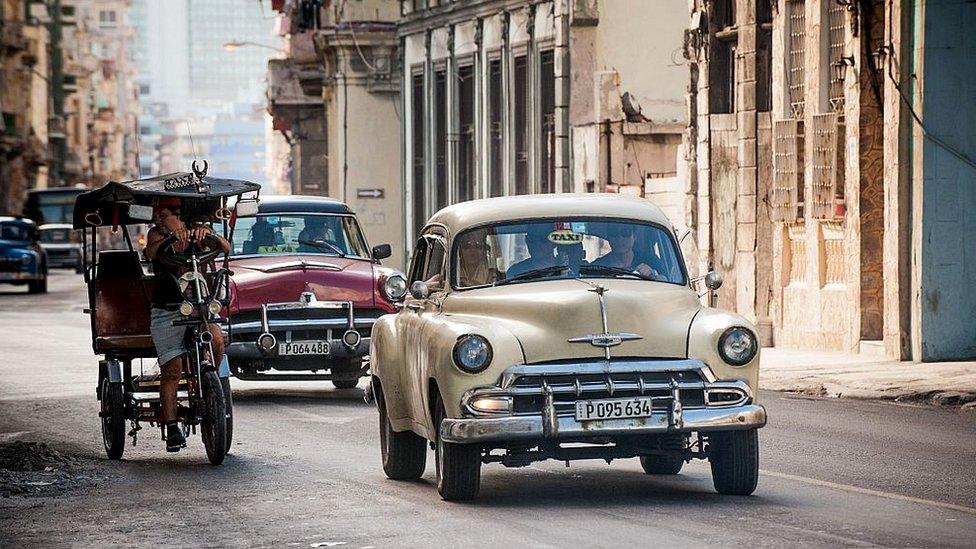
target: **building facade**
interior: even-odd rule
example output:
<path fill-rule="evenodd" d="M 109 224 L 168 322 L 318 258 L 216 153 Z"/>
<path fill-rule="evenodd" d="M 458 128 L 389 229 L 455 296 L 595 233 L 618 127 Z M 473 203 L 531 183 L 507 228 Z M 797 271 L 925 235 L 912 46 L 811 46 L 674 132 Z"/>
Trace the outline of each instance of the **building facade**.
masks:
<path fill-rule="evenodd" d="M 718 301 L 758 322 L 766 343 L 794 347 L 852 351 L 920 361 L 976 357 L 976 333 L 970 326 L 976 303 L 963 282 L 976 273 L 973 212 L 976 203 L 972 124 L 953 122 L 972 119 L 974 106 L 951 99 L 972 93 L 974 65 L 964 52 L 974 50 L 973 36 L 962 27 L 976 19 L 976 5 L 952 1 L 906 2 L 810 0 L 692 0 L 690 25 L 685 42 L 691 71 L 689 139 L 697 143 L 691 154 L 697 210 L 694 228 L 699 245 L 714 266 L 727 276 Z"/>
<path fill-rule="evenodd" d="M 29 21 L 26 3 L 21 0 L 3 0 L 0 4 L 0 113 L 2 120 L 0 127 L 0 214 L 21 214 L 28 189 L 47 186 L 48 93 L 46 93 L 48 36 L 45 27 Z"/>
<path fill-rule="evenodd" d="M 456 202 L 478 198 L 535 193 L 586 192 L 626 192 L 642 196 L 656 196 L 680 222 L 686 215 L 683 146 L 685 121 L 684 98 L 687 70 L 680 67 L 684 2 L 662 2 L 661 9 L 646 10 L 646 3 L 635 1 L 558 0 L 544 1 L 483 0 L 463 2 L 433 1 L 400 2 L 403 15 L 398 29 L 401 62 L 405 232 L 408 243 L 435 210 Z"/>
<path fill-rule="evenodd" d="M 397 55 L 396 26 L 400 13 L 398 3 L 385 0 L 365 0 L 354 2 L 324 2 L 316 0 L 289 0 L 271 3 L 280 12 L 281 30 L 287 40 L 284 58 L 269 61 L 268 108 L 274 118 L 272 127 L 285 138 L 291 152 L 287 158 L 273 157 L 278 165 L 269 167 L 272 173 L 288 172 L 293 193 L 330 196 L 346 202 L 355 212 L 370 243 L 390 243 L 394 254 L 387 264 L 402 269 L 405 254 L 400 176 L 400 86 L 396 69 Z"/>

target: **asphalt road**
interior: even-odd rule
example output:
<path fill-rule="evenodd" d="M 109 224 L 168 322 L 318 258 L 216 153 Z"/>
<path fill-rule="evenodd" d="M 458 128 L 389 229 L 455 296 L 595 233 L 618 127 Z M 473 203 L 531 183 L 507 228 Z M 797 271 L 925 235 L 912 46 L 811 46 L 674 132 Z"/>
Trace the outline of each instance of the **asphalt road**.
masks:
<path fill-rule="evenodd" d="M 95 362 L 89 344 L 88 319 L 82 312 L 85 291 L 78 276 L 65 273 L 54 276 L 49 295 L 29 297 L 21 288 L 0 288 L 0 440 L 44 441 L 59 449 L 96 459 L 101 482 L 52 495 L 0 498 L 0 546 L 101 546 L 109 544 L 148 546 L 402 547 L 406 546 L 513 547 L 754 546 L 972 546 L 976 537 L 976 413 L 861 401 L 815 399 L 768 392 L 761 394 L 771 420 L 760 433 L 762 474 L 757 492 L 751 497 L 724 497 L 713 492 L 707 462 L 691 463 L 678 477 L 663 479 L 644 476 L 636 460 L 539 464 L 515 470 L 492 464 L 483 469 L 482 497 L 471 504 L 441 502 L 433 485 L 432 455 L 422 482 L 387 481 L 380 468 L 376 410 L 363 403 L 361 389 L 338 391 L 328 384 L 235 382 L 235 448 L 222 467 L 208 466 L 200 437 L 191 438 L 189 449 L 171 456 L 148 428 L 136 448 L 128 447 L 122 463 L 104 460 L 94 396 Z"/>

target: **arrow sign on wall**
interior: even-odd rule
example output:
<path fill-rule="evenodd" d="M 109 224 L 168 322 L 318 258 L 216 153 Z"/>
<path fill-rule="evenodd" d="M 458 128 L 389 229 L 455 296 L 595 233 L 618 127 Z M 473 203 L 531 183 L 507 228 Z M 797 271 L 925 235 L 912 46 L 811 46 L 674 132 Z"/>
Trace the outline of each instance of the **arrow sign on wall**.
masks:
<path fill-rule="evenodd" d="M 357 189 L 357 198 L 384 198 L 384 189 Z"/>

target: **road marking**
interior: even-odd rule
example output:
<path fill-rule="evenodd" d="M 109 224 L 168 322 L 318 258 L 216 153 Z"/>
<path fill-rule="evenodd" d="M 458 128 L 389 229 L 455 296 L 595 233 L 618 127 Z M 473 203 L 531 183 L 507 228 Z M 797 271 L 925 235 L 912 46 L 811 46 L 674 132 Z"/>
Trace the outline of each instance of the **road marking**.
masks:
<path fill-rule="evenodd" d="M 760 474 L 773 477 L 800 482 L 807 484 L 889 499 L 913 503 L 951 510 L 971 515 L 976 516 L 976 508 L 898 494 L 880 491 L 849 485 L 783 473 L 764 470 L 760 470 Z"/>

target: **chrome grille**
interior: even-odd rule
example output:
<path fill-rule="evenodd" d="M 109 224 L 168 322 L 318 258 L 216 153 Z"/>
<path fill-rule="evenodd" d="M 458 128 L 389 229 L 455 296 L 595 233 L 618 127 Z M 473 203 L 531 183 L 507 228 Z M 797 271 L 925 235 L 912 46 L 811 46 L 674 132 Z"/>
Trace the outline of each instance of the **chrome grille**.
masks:
<path fill-rule="evenodd" d="M 658 399 L 663 411 L 671 400 L 671 383 L 673 378 L 678 387 L 682 404 L 686 408 L 705 407 L 705 381 L 695 369 L 670 372 L 666 371 L 592 374 L 522 375 L 514 379 L 507 391 L 513 398 L 513 406 L 515 414 L 540 414 L 543 410 L 546 388 L 552 391 L 554 408 L 558 415 L 573 415 L 577 400 L 586 400 L 643 396 Z"/>

